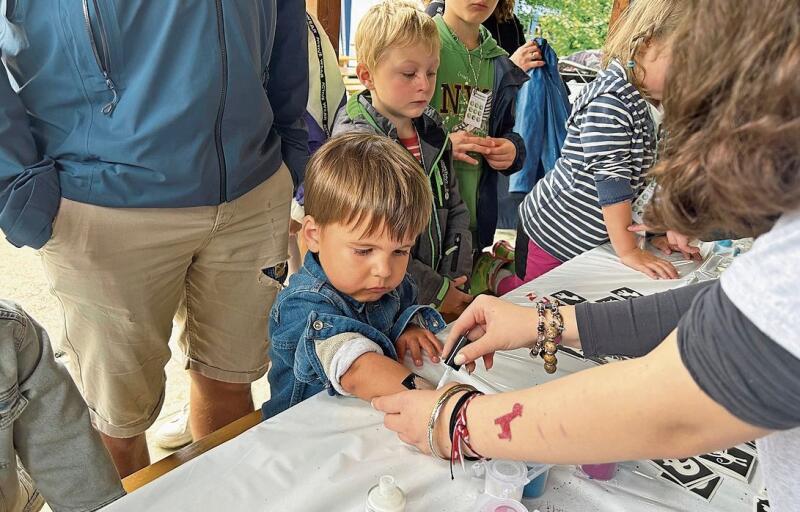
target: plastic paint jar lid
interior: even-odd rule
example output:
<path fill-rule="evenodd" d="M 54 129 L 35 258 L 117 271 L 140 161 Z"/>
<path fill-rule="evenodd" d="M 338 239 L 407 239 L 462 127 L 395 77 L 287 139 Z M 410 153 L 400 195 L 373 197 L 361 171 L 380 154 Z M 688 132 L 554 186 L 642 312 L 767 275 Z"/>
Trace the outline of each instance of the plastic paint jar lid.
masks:
<path fill-rule="evenodd" d="M 518 461 L 497 460 L 493 460 L 486 463 L 486 474 L 485 491 L 486 493 L 499 498 L 510 498 L 516 500 L 521 499 L 524 486 L 528 483 L 528 470 L 526 464 Z"/>
<path fill-rule="evenodd" d="M 380 476 L 379 483 L 371 488 L 368 493 L 366 507 L 366 512 L 404 512 L 406 504 L 406 499 L 405 495 L 396 482 L 395 478 L 390 475 Z"/>
<path fill-rule="evenodd" d="M 506 498 L 499 498 L 492 496 L 484 495 L 479 506 L 476 510 L 479 512 L 528 512 L 527 507 L 518 501 Z"/>

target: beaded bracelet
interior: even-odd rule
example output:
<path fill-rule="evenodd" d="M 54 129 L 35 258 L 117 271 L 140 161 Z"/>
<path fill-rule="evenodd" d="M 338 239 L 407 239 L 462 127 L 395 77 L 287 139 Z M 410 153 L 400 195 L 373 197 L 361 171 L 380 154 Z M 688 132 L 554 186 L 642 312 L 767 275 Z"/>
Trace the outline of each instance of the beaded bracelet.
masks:
<path fill-rule="evenodd" d="M 530 352 L 531 357 L 535 358 L 539 356 L 543 358 L 545 371 L 549 374 L 555 373 L 557 366 L 557 359 L 556 355 L 561 337 L 564 330 L 564 323 L 557 304 L 545 298 L 538 302 L 536 305 L 538 315 L 537 332 L 537 339 L 533 347 Z M 548 325 L 546 322 L 546 313 L 548 310 L 552 313 L 552 318 Z"/>
<path fill-rule="evenodd" d="M 436 449 L 434 437 L 434 426 L 444 406 L 449 399 L 456 394 L 462 391 L 471 391 L 476 389 L 472 386 L 463 384 L 459 384 L 447 389 L 439 398 L 431 413 L 428 424 L 428 443 L 432 454 L 436 457 L 446 459 Z"/>

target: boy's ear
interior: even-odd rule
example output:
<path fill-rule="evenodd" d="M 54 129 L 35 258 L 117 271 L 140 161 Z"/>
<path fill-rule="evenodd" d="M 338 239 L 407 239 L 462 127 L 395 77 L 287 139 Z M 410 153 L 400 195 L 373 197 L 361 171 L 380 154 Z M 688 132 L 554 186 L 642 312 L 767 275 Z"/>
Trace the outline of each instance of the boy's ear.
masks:
<path fill-rule="evenodd" d="M 310 215 L 306 215 L 303 219 L 302 226 L 299 233 L 303 238 L 307 247 L 312 253 L 319 253 L 320 242 L 321 228 Z"/>
<path fill-rule="evenodd" d="M 361 83 L 369 90 L 374 90 L 374 82 L 370 71 L 364 63 L 359 62 L 356 67 L 356 75 Z"/>

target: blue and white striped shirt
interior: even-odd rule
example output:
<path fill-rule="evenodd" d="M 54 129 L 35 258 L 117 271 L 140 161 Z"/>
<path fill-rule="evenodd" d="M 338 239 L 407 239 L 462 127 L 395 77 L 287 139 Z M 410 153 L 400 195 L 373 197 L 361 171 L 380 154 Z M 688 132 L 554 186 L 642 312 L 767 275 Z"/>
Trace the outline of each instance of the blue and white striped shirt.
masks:
<path fill-rule="evenodd" d="M 646 100 L 627 79 L 625 70 L 619 62 L 613 60 L 607 69 L 601 72 L 593 82 L 587 85 L 576 100 L 572 113 L 567 122 L 567 135 L 560 158 L 552 171 L 546 175 L 526 197 L 519 209 L 522 227 L 531 240 L 559 260 L 565 261 L 609 241 L 601 207 L 633 199 L 643 190 L 645 183 L 644 176 L 655 160 L 656 140 L 653 121 Z"/>

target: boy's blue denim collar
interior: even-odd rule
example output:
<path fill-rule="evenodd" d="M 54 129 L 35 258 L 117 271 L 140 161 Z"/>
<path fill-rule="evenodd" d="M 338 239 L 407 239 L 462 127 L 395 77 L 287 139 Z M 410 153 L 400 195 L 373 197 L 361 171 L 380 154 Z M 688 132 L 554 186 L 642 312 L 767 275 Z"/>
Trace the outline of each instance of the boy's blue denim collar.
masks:
<path fill-rule="evenodd" d="M 305 271 L 313 277 L 328 284 L 346 301 L 358 312 L 362 313 L 369 303 L 363 303 L 342 292 L 335 288 L 329 280 L 324 270 L 319 262 L 316 254 L 309 250 L 306 255 L 301 272 Z M 389 296 L 399 301 L 399 293 L 397 287 L 382 297 Z"/>

